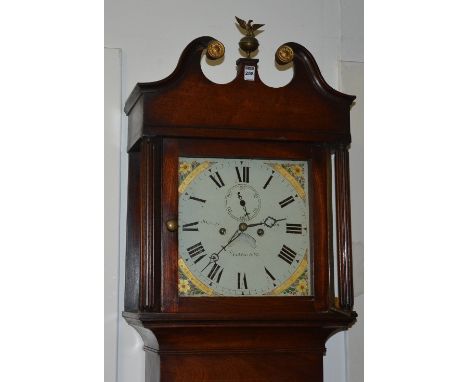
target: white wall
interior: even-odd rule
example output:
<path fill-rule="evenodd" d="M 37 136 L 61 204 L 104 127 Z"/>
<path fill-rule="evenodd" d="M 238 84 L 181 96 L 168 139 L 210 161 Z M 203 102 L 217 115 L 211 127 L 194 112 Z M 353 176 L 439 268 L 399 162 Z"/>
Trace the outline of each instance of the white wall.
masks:
<path fill-rule="evenodd" d="M 341 30 L 342 26 L 341 9 L 343 5 L 339 0 L 297 0 L 290 2 L 279 0 L 233 1 L 209 0 L 189 1 L 105 0 L 105 46 L 122 49 L 122 103 L 126 100 L 136 82 L 146 82 L 161 79 L 169 75 L 175 67 L 181 52 L 191 40 L 207 34 L 224 42 L 226 53 L 223 64 L 216 66 L 202 65 L 206 75 L 215 82 L 224 83 L 235 78 L 235 62 L 239 56 L 237 43 L 242 36 L 235 26 L 234 15 L 266 24 L 263 33 L 259 34 L 259 73 L 263 81 L 270 86 L 282 86 L 292 78 L 292 70 L 278 71 L 274 64 L 274 54 L 278 46 L 285 42 L 292 41 L 302 44 L 314 55 L 325 79 L 332 87 L 340 88 L 340 62 L 342 51 Z M 120 313 L 123 309 L 123 301 L 125 240 L 127 161 L 125 153 L 127 121 L 123 116 L 121 169 L 120 266 L 119 334 L 118 382 L 142 382 L 144 378 L 144 358 L 141 341 L 137 333 L 122 320 Z M 325 382 L 345 382 L 347 373 L 344 362 L 346 357 L 345 335 L 341 333 L 329 339 L 327 355 L 325 359 Z"/>
<path fill-rule="evenodd" d="M 343 61 L 364 62 L 364 0 L 340 0 L 341 6 L 341 39 L 342 43 L 341 52 L 341 58 Z"/>
<path fill-rule="evenodd" d="M 244 18 L 251 18 L 256 22 L 265 23 L 264 32 L 259 35 L 260 47 L 258 56 L 260 63 L 259 69 L 263 81 L 271 86 L 277 86 L 287 83 L 291 74 L 278 71 L 274 66 L 274 53 L 279 45 L 285 42 L 294 41 L 302 44 L 313 53 L 326 80 L 333 86 L 338 86 L 338 63 L 340 52 L 340 5 L 338 0 L 297 0 L 293 2 L 285 2 L 281 0 L 231 1 L 209 0 L 185 1 L 105 0 L 105 46 L 121 48 L 123 53 L 123 98 L 126 99 L 136 82 L 154 81 L 168 76 L 173 70 L 183 49 L 192 39 L 205 35 L 210 35 L 222 41 L 226 47 L 226 55 L 223 65 L 207 68 L 207 75 L 218 82 L 228 82 L 235 77 L 235 61 L 239 56 L 237 43 L 242 36 L 235 26 L 234 15 Z"/>
<path fill-rule="evenodd" d="M 363 99 L 364 95 L 363 82 L 363 63 L 343 61 L 341 66 L 342 90 L 357 96 L 356 102 L 351 111 L 351 126 L 352 142 L 350 150 L 350 179 L 352 231 L 353 271 L 355 305 L 354 309 L 358 314 L 358 319 L 355 325 L 344 334 L 345 338 L 348 367 L 348 382 L 363 382 L 363 344 L 364 312 L 364 239 L 363 225 L 364 191 L 363 167 L 364 161 L 363 134 Z"/>
<path fill-rule="evenodd" d="M 364 31 L 364 13 L 363 0 L 341 0 L 342 15 L 341 20 L 341 79 L 340 90 L 357 96 L 355 104 L 351 110 L 351 127 L 352 143 L 350 149 L 350 166 L 351 198 L 353 267 L 355 304 L 354 308 L 358 314 L 358 321 L 345 335 L 348 382 L 364 382 L 364 219 L 363 215 L 364 209 L 364 175 L 363 171 L 364 165 L 364 43 L 363 39 Z"/>
<path fill-rule="evenodd" d="M 117 377 L 117 351 L 119 306 L 118 302 L 119 282 L 119 248 L 120 236 L 119 223 L 120 201 L 120 178 L 121 122 L 122 108 L 121 95 L 121 51 L 117 49 L 105 49 L 105 86 L 104 145 L 105 175 L 104 184 L 105 200 L 104 205 L 105 211 L 104 254 L 105 268 L 104 291 L 105 295 L 104 304 L 105 323 L 104 330 L 106 349 L 104 362 L 105 376 L 105 382 L 115 382 Z"/>

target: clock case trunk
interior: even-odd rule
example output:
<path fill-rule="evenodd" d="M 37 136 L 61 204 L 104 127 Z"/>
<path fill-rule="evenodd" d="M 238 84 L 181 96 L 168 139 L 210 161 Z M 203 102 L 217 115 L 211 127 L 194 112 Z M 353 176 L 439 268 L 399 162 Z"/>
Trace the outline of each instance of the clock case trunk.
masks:
<path fill-rule="evenodd" d="M 229 84 L 216 84 L 205 78 L 200 66 L 202 55 L 212 37 L 202 37 L 193 41 L 184 51 L 174 72 L 164 80 L 136 85 L 124 108 L 129 118 L 128 150 L 129 162 L 125 304 L 124 318 L 142 335 L 146 357 L 146 382 L 164 381 L 323 381 L 322 365 L 326 339 L 334 333 L 348 328 L 356 319 L 353 302 L 348 149 L 351 140 L 349 129 L 349 108 L 355 97 L 340 93 L 326 84 L 311 54 L 299 44 L 287 43 L 294 51 L 294 76 L 289 84 L 281 88 L 271 88 L 263 84 L 258 77 L 258 59 L 244 58 L 237 61 L 238 76 Z M 177 232 L 168 232 L 164 222 L 178 217 L 178 160 L 180 156 L 306 160 L 309 164 L 310 241 L 314 296 L 304 297 L 177 297 Z M 255 81 L 245 81 L 243 75 L 245 66 L 255 66 Z M 331 187 L 335 183 L 335 217 L 332 213 Z M 336 224 L 337 242 L 333 243 L 333 224 Z M 334 179 L 332 179 L 332 156 L 334 156 Z M 335 244 L 337 255 L 335 262 L 332 249 Z M 338 291 L 335 297 L 335 283 Z"/>

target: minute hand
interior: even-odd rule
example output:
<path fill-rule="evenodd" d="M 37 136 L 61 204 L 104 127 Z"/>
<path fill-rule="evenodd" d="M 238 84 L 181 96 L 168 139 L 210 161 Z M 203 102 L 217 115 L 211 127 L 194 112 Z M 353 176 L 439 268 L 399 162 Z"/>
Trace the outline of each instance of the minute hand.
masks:
<path fill-rule="evenodd" d="M 226 247 L 239 237 L 241 233 L 239 229 L 234 232 L 234 233 L 226 244 L 226 245 L 220 247 L 222 247 L 216 254 L 220 255 L 219 254 L 221 251 L 226 250 Z"/>
<path fill-rule="evenodd" d="M 237 229 L 226 244 L 224 245 L 225 246 L 221 245 L 221 249 L 217 252 L 210 255 L 210 259 L 208 263 L 203 269 L 202 271 L 204 271 L 210 264 L 215 263 L 219 260 L 219 255 L 223 250 L 225 251 L 227 246 L 233 242 L 235 240 L 241 235 L 241 231 L 238 229 Z"/>

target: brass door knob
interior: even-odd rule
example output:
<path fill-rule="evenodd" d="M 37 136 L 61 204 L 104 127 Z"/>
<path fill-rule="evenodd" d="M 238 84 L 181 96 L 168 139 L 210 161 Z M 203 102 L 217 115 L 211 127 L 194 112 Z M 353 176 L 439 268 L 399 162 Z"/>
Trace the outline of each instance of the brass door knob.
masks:
<path fill-rule="evenodd" d="M 177 220 L 173 219 L 171 219 L 166 222 L 166 226 L 168 231 L 173 232 L 177 230 L 178 226 Z"/>

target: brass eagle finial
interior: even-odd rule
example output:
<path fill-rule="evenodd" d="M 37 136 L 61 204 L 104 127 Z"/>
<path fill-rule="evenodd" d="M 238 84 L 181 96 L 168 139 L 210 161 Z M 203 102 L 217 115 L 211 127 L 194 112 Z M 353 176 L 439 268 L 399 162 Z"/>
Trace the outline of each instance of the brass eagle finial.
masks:
<path fill-rule="evenodd" d="M 266 24 L 254 24 L 252 25 L 253 20 L 248 20 L 247 24 L 244 20 L 243 20 L 235 16 L 236 19 L 241 28 L 242 28 L 246 31 L 246 35 L 250 37 L 254 37 L 254 32 L 258 29 L 265 25 Z"/>
<path fill-rule="evenodd" d="M 254 37 L 254 32 L 266 24 L 252 24 L 253 20 L 248 20 L 248 22 L 239 18 L 236 15 L 235 17 L 238 23 L 241 28 L 244 29 L 246 36 L 241 39 L 239 43 L 239 47 L 248 54 L 248 57 L 250 57 L 250 54 L 258 48 L 259 44 L 258 40 Z"/>

